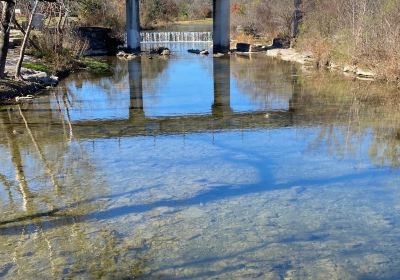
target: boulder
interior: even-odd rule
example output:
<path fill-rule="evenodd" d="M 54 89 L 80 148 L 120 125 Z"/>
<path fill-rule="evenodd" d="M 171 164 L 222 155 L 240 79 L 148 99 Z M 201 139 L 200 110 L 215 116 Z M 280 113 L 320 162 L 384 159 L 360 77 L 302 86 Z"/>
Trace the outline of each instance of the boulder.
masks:
<path fill-rule="evenodd" d="M 9 43 L 9 48 L 12 49 L 13 49 L 17 47 L 22 45 L 23 39 L 21 38 L 10 38 Z"/>
<path fill-rule="evenodd" d="M 150 54 L 164 55 L 162 54 L 164 53 L 168 53 L 168 51 L 170 55 L 170 50 L 168 48 L 164 47 L 157 47 L 157 48 L 150 50 Z"/>
<path fill-rule="evenodd" d="M 272 43 L 272 47 L 275 48 L 290 48 L 291 43 L 289 38 L 274 38 Z"/>
<path fill-rule="evenodd" d="M 39 83 L 45 86 L 55 86 L 59 83 L 59 78 L 56 76 L 47 74 L 47 73 L 40 71 L 31 70 L 31 69 L 22 68 L 22 77 L 27 81 Z"/>
<path fill-rule="evenodd" d="M 251 45 L 246 43 L 237 43 L 236 46 L 236 50 L 239 52 L 250 52 L 251 49 Z"/>

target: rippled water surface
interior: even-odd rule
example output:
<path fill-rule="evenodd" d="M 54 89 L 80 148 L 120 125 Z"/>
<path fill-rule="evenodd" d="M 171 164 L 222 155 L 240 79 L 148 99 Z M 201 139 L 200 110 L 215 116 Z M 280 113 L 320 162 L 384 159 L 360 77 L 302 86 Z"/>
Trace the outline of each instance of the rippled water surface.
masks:
<path fill-rule="evenodd" d="M 95 76 L 79 73 L 62 82 L 61 86 L 30 102 L 17 106 L 0 107 L 0 278 L 10 279 L 85 279 L 400 279 L 400 112 L 396 93 L 375 84 L 346 80 L 333 74 L 304 72 L 295 65 L 259 56 L 222 59 L 186 54 L 183 46 L 175 47 L 172 58 L 144 58 L 126 62 L 112 60 L 113 75 Z"/>

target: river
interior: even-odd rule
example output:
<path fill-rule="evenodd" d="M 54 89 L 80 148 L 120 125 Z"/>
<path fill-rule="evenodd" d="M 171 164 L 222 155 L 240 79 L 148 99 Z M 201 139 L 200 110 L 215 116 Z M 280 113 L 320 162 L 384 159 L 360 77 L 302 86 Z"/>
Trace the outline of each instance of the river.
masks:
<path fill-rule="evenodd" d="M 396 91 L 378 84 L 350 80 L 334 74 L 304 71 L 297 65 L 258 55 L 215 59 L 186 53 L 187 49 L 198 45 L 173 44 L 171 58 L 141 58 L 128 62 L 111 59 L 113 74 L 100 76 L 83 73 L 74 74 L 39 98 L 20 105 L 0 107 L 0 279 L 84 279 L 399 279 L 400 275 L 400 102 Z"/>

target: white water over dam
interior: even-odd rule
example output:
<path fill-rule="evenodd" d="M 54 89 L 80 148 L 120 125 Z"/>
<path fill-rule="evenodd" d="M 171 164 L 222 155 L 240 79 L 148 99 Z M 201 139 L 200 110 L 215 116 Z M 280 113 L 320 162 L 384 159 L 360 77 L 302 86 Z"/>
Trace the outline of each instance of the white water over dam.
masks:
<path fill-rule="evenodd" d="M 147 43 L 162 42 L 212 42 L 212 32 L 189 32 L 185 31 L 171 32 L 167 32 L 151 31 L 149 32 L 141 32 L 140 34 L 141 38 L 141 42 Z"/>

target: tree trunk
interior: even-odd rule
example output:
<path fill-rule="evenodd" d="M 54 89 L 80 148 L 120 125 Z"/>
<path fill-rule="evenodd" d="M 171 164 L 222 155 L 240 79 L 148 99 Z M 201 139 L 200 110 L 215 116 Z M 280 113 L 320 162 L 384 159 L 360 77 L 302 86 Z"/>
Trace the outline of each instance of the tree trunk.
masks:
<path fill-rule="evenodd" d="M 302 10 L 302 0 L 294 0 L 294 7 L 295 9 L 293 17 L 292 30 L 292 38 L 296 38 L 299 34 L 299 28 L 302 18 L 303 15 Z"/>
<path fill-rule="evenodd" d="M 35 0 L 31 13 L 31 14 L 24 38 L 21 48 L 19 60 L 17 64 L 16 69 L 15 78 L 17 79 L 21 79 L 21 69 L 24 58 L 25 52 L 29 38 L 32 27 L 33 20 L 37 9 L 39 0 Z"/>
<path fill-rule="evenodd" d="M 1 18 L 0 29 L 0 79 L 4 78 L 5 72 L 6 61 L 9 47 L 9 41 L 11 25 L 12 20 L 14 16 L 15 5 L 15 1 L 13 0 L 9 0 L 11 1 L 4 1 L 3 5 L 3 9 Z"/>
<path fill-rule="evenodd" d="M 14 18 L 13 22 L 17 30 L 18 28 L 22 34 L 23 35 L 25 36 L 26 33 L 22 26 L 18 23 L 18 21 Z M 40 49 L 32 39 L 29 39 L 29 43 L 37 50 L 39 51 Z"/>

